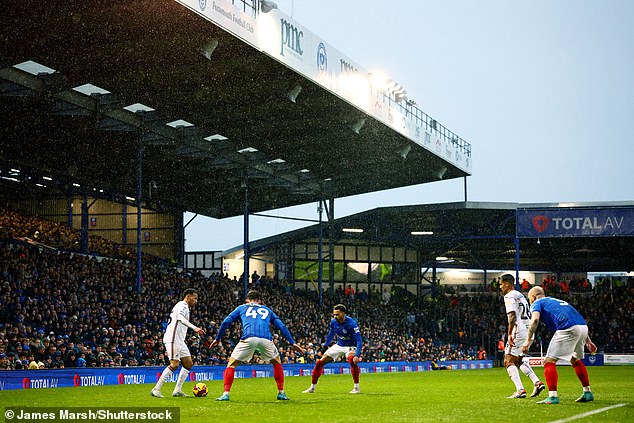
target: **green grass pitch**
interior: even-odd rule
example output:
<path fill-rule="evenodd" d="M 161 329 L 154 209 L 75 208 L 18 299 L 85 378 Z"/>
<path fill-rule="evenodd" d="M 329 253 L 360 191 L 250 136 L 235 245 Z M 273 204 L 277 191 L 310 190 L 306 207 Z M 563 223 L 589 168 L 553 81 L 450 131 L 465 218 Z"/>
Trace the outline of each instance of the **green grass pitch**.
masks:
<path fill-rule="evenodd" d="M 571 367 L 559 366 L 559 405 L 538 405 L 533 398 L 511 400 L 504 398 L 513 392 L 513 386 L 504 369 L 370 374 L 361 374 L 361 395 L 351 395 L 352 382 L 350 375 L 323 375 L 314 394 L 301 394 L 310 384 L 310 377 L 286 377 L 286 391 L 292 401 L 276 401 L 276 387 L 273 379 L 235 379 L 230 402 L 217 402 L 213 400 L 222 393 L 222 381 L 208 381 L 209 396 L 203 398 L 171 398 L 172 382 L 163 387 L 164 399 L 149 397 L 150 385 L 127 385 L 96 387 L 0 391 L 1 406 L 82 407 L 148 407 L 159 406 L 180 407 L 181 422 L 332 422 L 337 421 L 360 422 L 549 422 L 559 421 L 600 422 L 634 422 L 634 366 L 589 367 L 591 385 L 595 394 L 595 402 L 580 404 L 573 401 L 581 394 L 581 388 Z M 620 404 L 624 405 L 584 417 L 578 415 Z M 185 383 L 185 391 L 190 392 L 194 383 Z M 528 388 L 531 382 L 522 375 L 523 384 Z M 541 378 L 543 369 L 536 369 Z M 539 398 L 546 398 L 546 390 Z"/>

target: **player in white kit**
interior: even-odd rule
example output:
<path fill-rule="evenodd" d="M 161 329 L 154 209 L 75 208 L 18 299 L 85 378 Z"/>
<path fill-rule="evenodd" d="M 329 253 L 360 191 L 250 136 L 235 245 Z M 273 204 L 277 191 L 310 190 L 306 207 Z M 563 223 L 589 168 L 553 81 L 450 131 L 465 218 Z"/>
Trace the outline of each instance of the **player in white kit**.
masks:
<path fill-rule="evenodd" d="M 502 276 L 500 284 L 500 290 L 503 296 L 508 320 L 507 342 L 505 350 L 505 358 L 504 363 L 508 374 L 516 388 L 515 392 L 506 398 L 526 398 L 527 394 L 523 386 L 519 373 L 519 369 L 532 380 L 534 386 L 531 397 L 536 397 L 545 389 L 545 385 L 540 380 L 530 366 L 527 359 L 522 351 L 522 345 L 526 341 L 528 329 L 531 318 L 530 307 L 525 297 L 518 291 L 514 287 L 515 278 L 511 274 L 506 274 Z"/>
<path fill-rule="evenodd" d="M 193 365 L 193 361 L 189 350 L 185 342 L 188 328 L 191 329 L 201 336 L 205 334 L 205 330 L 194 325 L 189 321 L 190 315 L 190 308 L 196 304 L 198 299 L 198 294 L 193 288 L 189 288 L 184 291 L 184 299 L 176 304 L 173 308 L 170 315 L 170 320 L 165 332 L 163 339 L 164 344 L 170 363 L 163 371 L 159 379 L 150 394 L 155 397 L 163 397 L 161 390 L 162 385 L 166 382 L 177 369 L 180 362 L 182 364 L 172 396 L 177 397 L 182 397 L 189 396 L 182 391 L 183 383 L 187 378 Z"/>

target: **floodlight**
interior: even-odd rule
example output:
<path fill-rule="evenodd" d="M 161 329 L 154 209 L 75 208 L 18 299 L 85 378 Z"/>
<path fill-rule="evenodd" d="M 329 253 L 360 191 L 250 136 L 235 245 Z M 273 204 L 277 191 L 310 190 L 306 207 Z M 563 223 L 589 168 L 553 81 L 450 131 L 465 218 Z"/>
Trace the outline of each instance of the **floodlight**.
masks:
<path fill-rule="evenodd" d="M 263 13 L 268 13 L 274 9 L 278 9 L 278 5 L 274 2 L 269 0 L 261 0 L 260 4 L 260 8 Z"/>
<path fill-rule="evenodd" d="M 81 93 L 88 96 L 104 95 L 111 94 L 108 90 L 102 88 L 89 83 L 72 88 L 75 91 Z"/>
<path fill-rule="evenodd" d="M 274 159 L 267 162 L 267 164 L 276 165 L 286 163 L 286 161 L 280 158 L 276 158 L 278 159 Z"/>
<path fill-rule="evenodd" d="M 302 90 L 302 86 L 300 85 L 296 85 L 292 90 L 287 93 L 287 96 L 290 101 L 294 103 L 296 103 L 297 96 L 299 95 Z"/>
<path fill-rule="evenodd" d="M 211 142 L 212 141 L 223 141 L 228 139 L 228 138 L 220 134 L 216 134 L 203 138 L 206 140 Z"/>
<path fill-rule="evenodd" d="M 204 57 L 209 60 L 211 60 L 211 57 L 219 44 L 219 41 L 216 39 L 211 39 L 210 41 L 201 48 L 201 52 Z"/>
<path fill-rule="evenodd" d="M 406 159 L 412 147 L 411 144 L 407 144 L 397 150 L 397 154 L 401 156 L 404 159 Z"/>
<path fill-rule="evenodd" d="M 56 70 L 43 65 L 33 61 L 29 60 L 13 66 L 15 68 L 23 71 L 35 76 L 39 76 L 48 75 L 52 74 L 56 72 Z"/>
<path fill-rule="evenodd" d="M 155 109 L 140 103 L 136 103 L 123 107 L 123 109 L 133 113 L 145 113 L 154 111 Z"/>
<path fill-rule="evenodd" d="M 447 171 L 447 167 L 446 166 L 442 166 L 438 171 L 436 174 L 439 180 L 442 180 Z"/>
<path fill-rule="evenodd" d="M 442 263 L 450 263 L 455 262 L 455 260 L 451 258 L 442 256 L 438 256 L 440 257 L 436 257 L 436 261 Z"/>
<path fill-rule="evenodd" d="M 177 128 L 192 127 L 195 125 L 191 123 L 181 119 L 170 122 L 169 121 L 166 125 L 171 127 L 173 128 Z"/>
<path fill-rule="evenodd" d="M 354 132 L 358 134 L 364 125 L 366 121 L 366 118 L 361 118 L 356 121 L 355 121 L 351 127 Z"/>

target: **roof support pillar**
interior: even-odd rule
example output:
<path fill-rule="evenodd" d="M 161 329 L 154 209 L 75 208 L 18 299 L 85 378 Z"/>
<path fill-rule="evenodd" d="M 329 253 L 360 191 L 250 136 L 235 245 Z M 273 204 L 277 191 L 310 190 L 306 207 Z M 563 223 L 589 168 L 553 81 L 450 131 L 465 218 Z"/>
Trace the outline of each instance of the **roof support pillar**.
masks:
<path fill-rule="evenodd" d="M 435 260 L 432 269 L 432 298 L 436 298 L 438 294 L 437 277 L 437 265 Z"/>
<path fill-rule="evenodd" d="M 137 268 L 136 283 L 137 293 L 141 294 L 142 268 L 142 237 L 141 239 L 142 231 L 142 137 L 140 134 L 137 141 Z"/>
<path fill-rule="evenodd" d="M 244 255 L 243 259 L 244 263 L 243 284 L 243 290 L 244 298 L 245 300 L 248 291 L 249 277 L 250 279 L 249 268 L 250 253 L 249 248 L 249 211 L 248 188 L 248 178 L 245 170 L 245 175 L 243 176 L 242 187 L 244 191 L 243 233 L 244 234 L 243 245 Z"/>
<path fill-rule="evenodd" d="M 177 260 L 178 266 L 183 267 L 185 266 L 185 259 L 184 261 L 185 253 L 185 230 L 183 222 L 184 222 L 184 212 L 179 212 L 176 217 L 177 217 L 177 221 L 175 223 L 175 231 L 177 235 Z"/>
<path fill-rule="evenodd" d="M 516 235 L 514 240 L 515 246 L 515 290 L 516 288 L 519 292 L 521 288 L 521 286 L 519 280 L 520 257 L 520 242 L 519 238 L 516 233 Z"/>
<path fill-rule="evenodd" d="M 329 199 L 329 206 L 327 210 L 327 214 L 329 226 L 329 286 L 330 294 L 334 296 L 334 275 L 335 271 L 334 266 L 335 235 L 334 212 L 334 198 L 332 195 Z"/>
<path fill-rule="evenodd" d="M 416 268 L 415 266 L 416 272 L 416 306 L 417 310 L 420 310 L 421 306 L 421 297 L 422 291 L 421 287 L 422 281 L 422 275 L 421 270 L 422 270 L 419 264 L 419 251 L 417 251 L 416 254 Z M 404 254 L 407 256 L 407 253 Z"/>
<path fill-rule="evenodd" d="M 71 191 L 69 189 L 67 197 L 67 206 L 68 220 L 67 220 L 69 228 L 73 229 L 73 196 Z"/>
<path fill-rule="evenodd" d="M 122 203 L 121 201 L 122 207 L 122 245 L 127 245 L 127 214 L 128 210 L 127 203 L 124 197 Z"/>
<path fill-rule="evenodd" d="M 318 289 L 319 307 L 321 308 L 323 304 L 323 226 L 322 222 L 323 208 L 323 201 L 324 200 L 320 199 L 318 208 L 319 220 L 319 232 L 318 255 Z"/>
<path fill-rule="evenodd" d="M 88 254 L 88 210 L 89 210 L 87 193 L 83 192 L 82 194 L 81 215 L 81 221 L 80 244 L 80 252 L 84 254 Z"/>

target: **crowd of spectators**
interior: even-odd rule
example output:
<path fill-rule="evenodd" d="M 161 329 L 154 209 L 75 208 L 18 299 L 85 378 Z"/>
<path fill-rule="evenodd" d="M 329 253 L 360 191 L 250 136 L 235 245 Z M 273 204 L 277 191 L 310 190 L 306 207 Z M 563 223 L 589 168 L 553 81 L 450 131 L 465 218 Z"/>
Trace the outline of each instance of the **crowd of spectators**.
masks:
<path fill-rule="evenodd" d="M 181 299 L 184 288 L 193 287 L 199 291 L 199 302 L 192 311 L 192 321 L 208 330 L 206 337 L 191 336 L 188 342 L 195 361 L 200 364 L 224 364 L 241 333 L 239 325 L 235 325 L 227 332 L 220 347 L 210 351 L 209 345 L 215 336 L 223 318 L 242 301 L 242 282 L 221 273 L 206 277 L 200 274 L 180 271 L 162 264 L 144 264 L 142 290 L 136 292 L 136 263 L 69 253 L 16 241 L 17 235 L 6 228 L 20 226 L 3 214 L 0 231 L 4 239 L 0 241 L 0 369 L 137 366 L 142 365 L 163 365 L 167 363 L 162 337 L 171 308 Z M 387 296 L 372 286 L 369 293 L 354 293 L 341 289 L 325 293 L 321 308 L 315 291 L 297 290 L 284 283 L 254 274 L 250 279 L 251 286 L 263 292 L 265 303 L 277 312 L 306 352 L 303 356 L 296 355 L 279 335 L 275 339 L 285 363 L 315 362 L 323 352 L 332 305 L 341 302 L 349 306 L 349 314 L 358 321 L 364 340 L 363 360 L 368 361 L 423 361 L 468 360 L 482 358 L 507 330 L 503 303 L 499 293 L 486 290 L 465 295 L 452 289 L 441 289 L 428 294 L 422 302 L 403 288 L 393 287 Z M 596 290 L 566 293 L 566 299 L 574 303 L 587 318 L 593 338 L 602 350 L 612 352 L 634 352 L 632 321 L 634 302 L 634 282 L 631 278 L 618 285 L 611 283 Z M 42 239 L 55 246 L 55 236 L 47 233 L 44 225 L 40 225 Z M 536 348 L 545 342 L 547 334 L 541 331 Z"/>
<path fill-rule="evenodd" d="M 28 240 L 35 244 L 40 244 L 55 249 L 71 252 L 81 252 L 81 231 L 72 228 L 64 224 L 16 212 L 6 208 L 0 207 L 0 240 L 12 238 Z M 127 259 L 136 258 L 136 250 L 119 244 L 99 236 L 88 234 L 88 248 L 85 252 L 113 258 Z M 156 259 L 146 255 L 147 259 Z"/>

